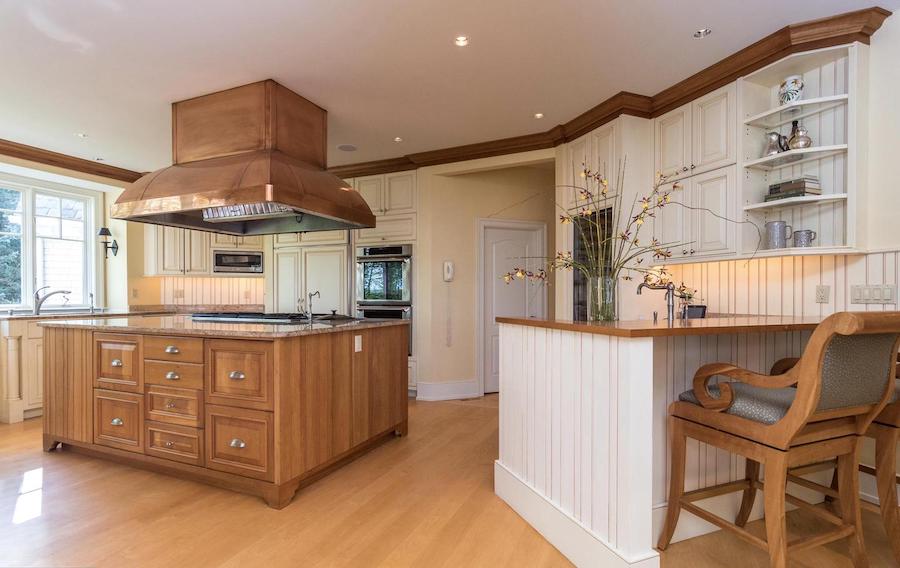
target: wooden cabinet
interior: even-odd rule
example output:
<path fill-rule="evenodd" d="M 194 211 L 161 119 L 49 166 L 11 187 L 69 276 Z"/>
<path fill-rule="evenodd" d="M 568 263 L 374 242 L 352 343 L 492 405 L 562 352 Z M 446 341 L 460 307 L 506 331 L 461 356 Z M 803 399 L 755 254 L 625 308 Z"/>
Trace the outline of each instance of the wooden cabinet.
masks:
<path fill-rule="evenodd" d="M 202 391 L 190 389 L 176 388 L 154 385 L 148 385 L 145 397 L 146 413 L 146 419 L 154 421 L 186 426 L 202 428 L 203 424 L 203 400 Z"/>
<path fill-rule="evenodd" d="M 94 367 L 95 371 L 94 382 L 95 387 L 100 388 L 138 393 L 143 392 L 143 382 L 142 369 L 143 363 L 141 345 L 141 336 L 130 334 L 94 334 Z"/>
<path fill-rule="evenodd" d="M 243 341 L 212 339 L 206 342 L 207 377 L 205 398 L 208 404 L 217 404 L 269 410 L 273 408 L 274 391 L 273 386 L 273 351 L 271 342 L 259 341 Z"/>
<path fill-rule="evenodd" d="M 204 363 L 203 339 L 198 338 L 176 337 L 166 336 L 145 336 L 142 344 L 144 355 L 147 359 L 188 363 Z"/>
<path fill-rule="evenodd" d="M 206 466 L 212 469 L 270 481 L 273 477 L 273 454 L 274 450 L 273 435 L 274 431 L 271 413 L 239 408 L 233 408 L 208 405 L 206 409 L 206 444 L 208 451 Z"/>
<path fill-rule="evenodd" d="M 212 272 L 213 250 L 233 250 L 237 249 L 262 250 L 264 245 L 263 236 L 236 237 L 235 236 L 149 224 L 144 227 L 144 272 L 146 276 L 177 275 L 200 276 L 207 275 L 226 276 Z"/>
<path fill-rule="evenodd" d="M 22 396 L 24 403 L 24 411 L 33 410 L 41 408 L 43 401 L 43 332 L 36 322 L 28 322 L 25 335 L 22 340 L 22 358 L 20 362 L 22 381 Z"/>
<path fill-rule="evenodd" d="M 736 86 L 732 83 L 656 118 L 654 122 L 654 155 L 655 171 L 676 179 L 686 177 L 735 163 L 737 138 L 736 115 Z"/>
<path fill-rule="evenodd" d="M 94 443 L 138 453 L 143 452 L 143 395 L 132 393 L 119 392 L 96 389 L 94 393 Z"/>
<path fill-rule="evenodd" d="M 204 465 L 203 445 L 204 447 L 203 430 L 163 423 L 146 422 L 145 435 L 145 454 L 199 466 Z"/>
<path fill-rule="evenodd" d="M 178 363 L 166 361 L 153 361 L 148 359 L 144 361 L 144 369 L 143 373 L 144 383 L 182 388 L 197 389 L 203 389 L 204 366 L 191 363 Z"/>

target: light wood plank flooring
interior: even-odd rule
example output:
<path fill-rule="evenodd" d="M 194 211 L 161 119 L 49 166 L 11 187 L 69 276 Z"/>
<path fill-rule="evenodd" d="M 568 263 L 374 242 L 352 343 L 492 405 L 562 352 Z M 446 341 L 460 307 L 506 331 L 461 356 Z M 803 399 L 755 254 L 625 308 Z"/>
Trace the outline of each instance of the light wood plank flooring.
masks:
<path fill-rule="evenodd" d="M 66 452 L 46 454 L 41 451 L 41 420 L 0 426 L 0 566 L 159 566 L 172 567 L 239 566 L 290 567 L 375 566 L 472 567 L 479 566 L 570 566 L 566 559 L 492 493 L 492 463 L 497 454 L 497 399 L 493 396 L 470 401 L 410 404 L 410 436 L 389 442 L 299 493 L 292 504 L 280 512 L 267 508 L 259 499 Z M 718 533 L 674 545 L 662 556 L 665 568 L 766 566 L 766 555 L 730 535 Z M 845 544 L 838 543 L 793 559 L 796 565 L 823 568 L 849 565 Z M 890 566 L 887 545 L 876 515 L 864 514 L 872 566 Z M 819 527 L 805 517 L 789 516 L 796 535 Z M 753 529 L 763 534 L 760 522 Z"/>

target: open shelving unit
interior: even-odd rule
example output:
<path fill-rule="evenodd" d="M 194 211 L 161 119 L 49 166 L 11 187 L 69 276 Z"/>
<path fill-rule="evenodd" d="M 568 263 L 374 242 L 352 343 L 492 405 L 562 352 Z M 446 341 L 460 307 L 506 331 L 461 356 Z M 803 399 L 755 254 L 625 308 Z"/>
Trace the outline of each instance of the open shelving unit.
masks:
<path fill-rule="evenodd" d="M 737 257 L 741 258 L 820 254 L 852 254 L 863 249 L 858 234 L 860 169 L 857 165 L 860 143 L 865 143 L 858 131 L 865 120 L 865 82 L 868 54 L 866 45 L 855 43 L 790 55 L 738 80 L 740 132 L 738 138 L 739 165 L 738 214 L 764 231 L 767 221 L 784 220 L 796 230 L 812 229 L 819 235 L 814 247 L 757 250 L 757 231 L 751 226 L 742 226 Z M 762 156 L 767 133 L 774 132 L 787 136 L 795 119 L 807 128 L 813 143 L 812 147 L 786 151 L 770 156 Z M 808 175 L 818 176 L 822 195 L 809 195 L 765 202 L 769 185 Z M 804 85 L 801 101 L 780 104 L 778 93 L 782 80 L 791 75 L 802 75 Z"/>

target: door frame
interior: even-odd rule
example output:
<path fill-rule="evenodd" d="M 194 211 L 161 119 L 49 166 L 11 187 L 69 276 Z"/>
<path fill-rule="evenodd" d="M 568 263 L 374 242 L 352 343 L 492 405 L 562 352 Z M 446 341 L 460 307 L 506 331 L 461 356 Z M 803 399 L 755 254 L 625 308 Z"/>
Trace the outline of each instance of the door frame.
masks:
<path fill-rule="evenodd" d="M 476 218 L 476 277 L 475 281 L 476 309 L 476 372 L 479 396 L 485 396 L 484 360 L 485 355 L 483 342 L 484 338 L 483 320 L 484 314 L 483 261 L 484 263 L 483 252 L 486 230 L 495 228 L 500 229 L 523 229 L 538 230 L 540 243 L 537 256 L 546 256 L 547 244 L 547 224 L 543 222 L 508 219 L 486 218 Z M 543 307 L 545 316 L 548 310 L 548 292 L 546 284 L 543 290 Z"/>

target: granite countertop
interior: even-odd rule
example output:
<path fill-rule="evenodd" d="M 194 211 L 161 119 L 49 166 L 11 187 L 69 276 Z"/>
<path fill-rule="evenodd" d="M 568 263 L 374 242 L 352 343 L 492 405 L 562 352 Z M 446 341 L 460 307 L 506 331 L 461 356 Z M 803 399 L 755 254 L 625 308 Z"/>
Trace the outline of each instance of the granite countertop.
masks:
<path fill-rule="evenodd" d="M 134 308 L 128 309 L 97 310 L 95 313 L 90 313 L 87 309 L 71 310 L 72 311 L 63 310 L 44 312 L 38 315 L 30 313 L 17 313 L 10 315 L 6 313 L 0 314 L 0 321 L 46 320 L 65 319 L 79 319 L 90 318 L 94 319 L 103 318 L 120 317 L 134 315 L 164 314 L 175 313 L 175 310 L 169 309 L 158 309 L 146 310 Z"/>
<path fill-rule="evenodd" d="M 302 324 L 237 323 L 223 322 L 194 321 L 189 315 L 172 315 L 150 316 L 144 315 L 123 317 L 45 321 L 39 323 L 41 327 L 86 329 L 110 333 L 132 333 L 187 336 L 232 337 L 268 339 L 347 331 L 361 329 L 409 324 L 408 320 L 385 320 L 371 319 L 330 324 L 324 323 Z"/>
<path fill-rule="evenodd" d="M 510 324 L 631 338 L 746 333 L 814 330 L 824 318 L 816 317 L 768 316 L 754 316 L 723 316 L 700 319 L 675 320 L 671 326 L 667 320 L 661 319 L 655 323 L 651 320 L 618 321 L 614 322 L 577 322 L 565 320 L 551 320 L 532 318 L 517 318 L 497 317 L 496 322 L 503 324 Z"/>

